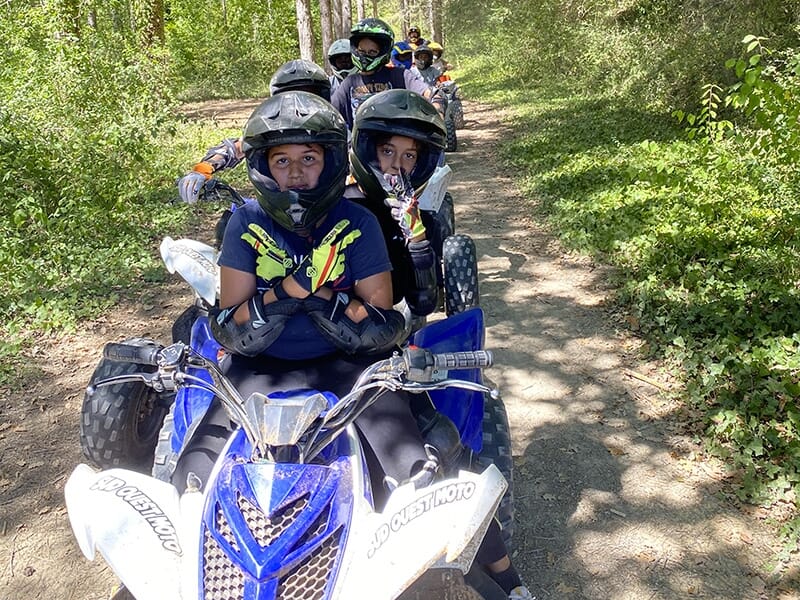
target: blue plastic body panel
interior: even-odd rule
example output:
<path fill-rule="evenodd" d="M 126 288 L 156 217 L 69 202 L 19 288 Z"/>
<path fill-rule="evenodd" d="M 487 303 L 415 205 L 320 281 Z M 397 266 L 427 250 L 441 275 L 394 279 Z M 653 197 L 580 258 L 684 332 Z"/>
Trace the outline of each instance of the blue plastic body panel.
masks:
<path fill-rule="evenodd" d="M 483 311 L 479 308 L 473 308 L 443 320 L 435 322 L 419 330 L 413 337 L 413 344 L 437 353 L 479 350 L 483 348 L 485 336 Z M 483 394 L 452 388 L 429 392 L 436 409 L 452 419 L 460 432 L 462 443 L 477 453 L 482 449 Z M 481 370 L 476 369 L 451 371 L 449 377 L 475 382 L 482 382 Z"/>

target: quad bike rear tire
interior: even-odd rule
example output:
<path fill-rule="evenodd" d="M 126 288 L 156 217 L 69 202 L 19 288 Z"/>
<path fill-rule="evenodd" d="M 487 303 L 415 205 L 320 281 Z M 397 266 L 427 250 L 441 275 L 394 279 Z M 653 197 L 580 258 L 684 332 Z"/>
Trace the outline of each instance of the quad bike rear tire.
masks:
<path fill-rule="evenodd" d="M 448 116 L 445 119 L 446 139 L 445 152 L 453 152 L 457 151 L 458 144 L 456 126 L 454 120 Z"/>
<path fill-rule="evenodd" d="M 141 382 L 126 382 L 96 388 L 93 394 L 86 392 L 81 409 L 80 434 L 81 447 L 86 458 L 101 469 L 116 467 L 129 468 L 149 473 L 160 428 L 168 409 L 174 398 L 174 394 L 158 393 Z M 102 358 L 90 380 L 90 385 L 113 376 L 155 371 L 155 367 Z M 140 346 L 157 346 L 155 341 L 143 338 L 131 338 L 123 343 Z"/>
<path fill-rule="evenodd" d="M 455 99 L 450 102 L 449 108 L 451 116 L 456 128 L 460 129 L 464 128 L 465 124 L 465 119 L 463 109 L 463 105 L 460 99 Z"/>
<path fill-rule="evenodd" d="M 513 461 L 510 432 L 507 414 L 503 400 L 499 395 L 495 397 L 487 392 L 484 396 L 484 416 L 482 425 L 483 435 L 483 445 L 477 461 L 482 464 L 492 463 L 498 468 L 507 481 L 508 487 L 498 507 L 496 515 L 501 527 L 503 539 L 507 547 L 511 547 L 514 531 Z M 484 383 L 490 387 L 496 387 L 492 383 L 484 378 Z"/>
<path fill-rule="evenodd" d="M 477 267 L 477 252 L 474 242 L 468 235 L 456 234 L 444 239 L 442 254 L 444 281 L 444 301 L 446 314 L 450 316 L 464 311 L 479 305 L 479 289 Z"/>

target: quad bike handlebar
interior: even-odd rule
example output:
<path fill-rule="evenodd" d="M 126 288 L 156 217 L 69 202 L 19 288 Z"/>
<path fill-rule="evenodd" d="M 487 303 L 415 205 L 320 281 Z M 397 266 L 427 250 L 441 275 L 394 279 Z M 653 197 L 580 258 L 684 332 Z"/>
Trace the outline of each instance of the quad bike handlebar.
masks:
<path fill-rule="evenodd" d="M 364 369 L 350 391 L 332 406 L 320 410 L 307 429 L 306 440 L 297 443 L 303 461 L 310 461 L 331 442 L 385 391 L 403 390 L 416 393 L 451 387 L 474 391 L 493 393 L 491 389 L 479 383 L 449 377 L 450 370 L 481 369 L 492 367 L 493 353 L 484 350 L 463 352 L 433 353 L 423 348 L 409 346 L 401 352 L 396 352 L 390 357 L 376 362 Z M 215 395 L 226 409 L 232 419 L 241 426 L 250 440 L 255 454 L 261 457 L 272 456 L 272 447 L 264 438 L 246 405 L 253 403 L 255 395 L 246 400 L 221 371 L 216 361 L 207 358 L 180 342 L 165 347 L 142 347 L 119 343 L 108 343 L 103 352 L 105 358 L 158 367 L 155 372 L 138 372 L 104 379 L 86 389 L 88 394 L 93 394 L 97 387 L 129 382 L 141 382 L 159 392 L 174 391 L 183 387 L 193 387 L 205 390 Z M 205 369 L 211 375 L 212 383 L 190 372 L 191 368 Z"/>

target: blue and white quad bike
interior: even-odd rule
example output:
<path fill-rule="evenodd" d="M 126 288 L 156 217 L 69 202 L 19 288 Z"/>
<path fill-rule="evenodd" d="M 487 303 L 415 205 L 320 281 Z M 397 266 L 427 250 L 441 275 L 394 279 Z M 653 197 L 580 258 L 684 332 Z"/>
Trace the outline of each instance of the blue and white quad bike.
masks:
<path fill-rule="evenodd" d="M 354 419 L 386 389 L 429 393 L 437 407 L 457 424 L 463 443 L 477 453 L 481 449 L 484 396 L 491 391 L 481 383 L 480 369 L 491 365 L 491 354 L 479 349 L 483 340 L 483 312 L 476 308 L 425 327 L 414 335 L 413 345 L 365 369 L 349 394 L 339 398 L 324 390 L 291 390 L 243 398 L 217 368 L 218 347 L 205 318 L 194 322 L 190 347 L 180 342 L 168 346 L 108 344 L 104 350 L 106 359 L 151 367 L 96 382 L 97 390 L 123 383 L 138 382 L 159 393 L 172 392 L 176 397 L 163 430 L 167 452 L 156 463 L 152 476 L 118 467 L 99 472 L 86 465 L 78 465 L 64 487 L 69 518 L 81 550 L 91 560 L 99 552 L 122 582 L 125 594 L 138 600 L 219 599 L 244 600 L 356 598 L 385 599 L 482 598 L 463 581 L 490 521 L 494 516 L 508 484 L 496 465 L 490 464 L 478 473 L 466 469 L 417 490 L 413 482 L 395 488 L 381 513 L 373 508 L 369 473 Z M 190 481 L 181 495 L 168 478 L 194 428 L 216 396 L 239 427 L 231 434 L 202 492 Z"/>
<path fill-rule="evenodd" d="M 478 308 L 467 309 L 415 331 L 405 351 L 366 369 L 349 394 L 340 399 L 325 390 L 292 390 L 243 398 L 216 368 L 219 347 L 210 332 L 206 313 L 217 301 L 218 277 L 215 248 L 196 241 L 164 239 L 160 250 L 169 272 L 177 272 L 193 287 L 198 301 L 182 318 L 191 322 L 190 333 L 173 332 L 174 343 L 166 348 L 152 340 L 137 338 L 107 346 L 87 392 L 82 411 L 81 438 L 84 453 L 101 471 L 79 464 L 65 488 L 70 521 L 82 551 L 91 560 L 99 551 L 125 586 L 115 598 L 158 599 L 235 599 L 480 598 L 463 580 L 491 517 L 498 516 L 507 542 L 513 533 L 512 460 L 507 420 L 501 397 L 482 383 L 481 367 L 489 366 L 490 356 L 482 351 L 484 334 L 483 312 Z M 411 483 L 396 489 L 380 513 L 373 508 L 367 468 L 353 420 L 384 388 L 428 392 L 438 410 L 455 422 L 466 451 L 462 470 L 417 491 Z M 190 487 L 181 495 L 170 480 L 178 460 L 215 395 L 238 425 L 202 492 Z"/>

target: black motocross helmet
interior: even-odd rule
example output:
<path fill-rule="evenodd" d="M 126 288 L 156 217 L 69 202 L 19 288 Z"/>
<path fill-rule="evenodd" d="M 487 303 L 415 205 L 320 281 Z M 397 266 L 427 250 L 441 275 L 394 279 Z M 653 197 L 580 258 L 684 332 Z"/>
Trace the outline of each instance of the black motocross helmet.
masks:
<path fill-rule="evenodd" d="M 255 188 L 259 204 L 277 223 L 289 230 L 297 231 L 309 229 L 321 218 L 342 198 L 348 169 L 346 124 L 337 110 L 319 96 L 303 91 L 290 91 L 270 97 L 255 109 L 245 125 L 242 137 L 242 148 L 246 157 L 249 178 Z M 313 189 L 281 191 L 268 166 L 268 152 L 270 148 L 285 144 L 313 144 L 320 144 L 324 150 L 324 165 L 317 187 Z"/>
<path fill-rule="evenodd" d="M 288 91 L 306 91 L 317 95 L 329 101 L 331 96 L 330 91 L 331 85 L 326 73 L 321 67 L 310 61 L 297 59 L 286 62 L 277 69 L 270 81 L 270 94 L 274 95 Z"/>
<path fill-rule="evenodd" d="M 420 45 L 414 52 L 414 56 L 415 64 L 419 70 L 424 70 L 431 66 L 433 59 L 433 51 L 426 45 Z"/>
<path fill-rule="evenodd" d="M 376 18 L 367 18 L 361 20 L 353 26 L 349 40 L 354 65 L 359 72 L 372 72 L 389 62 L 394 39 L 394 32 L 386 22 Z M 358 51 L 358 43 L 365 38 L 369 38 L 379 45 L 379 53 L 375 56 L 368 56 Z"/>
<path fill-rule="evenodd" d="M 380 179 L 382 175 L 378 166 L 377 145 L 388 137 L 399 135 L 411 138 L 418 142 L 418 156 L 416 165 L 410 175 L 410 181 L 415 190 L 420 191 L 428 181 L 439 163 L 446 143 L 446 132 L 444 122 L 434 106 L 417 93 L 403 89 L 395 89 L 382 92 L 370 97 L 359 107 L 355 116 L 352 133 L 352 148 L 350 152 L 350 160 L 354 176 L 367 197 L 385 197 L 385 188 Z"/>

